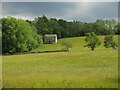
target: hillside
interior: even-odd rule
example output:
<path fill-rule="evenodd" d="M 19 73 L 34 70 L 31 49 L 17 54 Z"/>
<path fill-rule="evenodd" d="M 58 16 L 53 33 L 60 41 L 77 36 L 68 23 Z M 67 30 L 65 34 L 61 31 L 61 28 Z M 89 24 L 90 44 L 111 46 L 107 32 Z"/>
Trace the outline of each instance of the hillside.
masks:
<path fill-rule="evenodd" d="M 86 44 L 84 39 L 86 38 L 84 37 L 74 37 L 72 38 L 73 37 L 69 38 L 58 39 L 58 43 L 50 44 L 41 44 L 38 48 L 31 50 L 34 51 L 38 51 L 51 50 L 58 50 L 63 49 L 63 46 L 61 44 L 62 42 L 67 40 L 71 42 L 72 44 L 72 48 L 69 50 L 74 51 L 84 50 L 88 49 L 89 51 L 89 49 L 83 46 Z M 104 36 L 99 36 L 100 40 L 102 44 L 101 43 L 100 47 L 97 48 L 100 49 L 98 48 L 104 49 L 103 44 L 104 40 Z M 118 35 L 114 36 L 114 40 L 115 40 L 117 44 L 118 40 L 118 36 L 116 36 Z"/>
<path fill-rule="evenodd" d="M 43 45 L 38 48 L 33 50 L 34 51 L 62 49 L 61 42 L 66 39 L 67 39 L 71 41 L 74 47 L 70 49 L 70 52 L 65 52 L 47 53 L 19 55 L 3 56 L 3 83 L 3 87 L 7 87 L 10 88 L 14 87 L 31 88 L 31 87 L 36 88 L 117 88 L 118 86 L 118 51 L 116 50 L 111 49 L 107 49 L 103 47 L 103 44 L 99 47 L 94 50 L 96 51 L 91 51 L 90 49 L 86 47 L 87 48 L 84 47 L 85 43 L 84 41 L 84 37 L 77 37 L 73 38 L 66 38 L 58 40 L 58 44 L 49 44 Z M 101 42 L 103 42 L 103 36 L 100 36 Z M 118 37 L 116 36 L 114 38 L 117 42 Z"/>

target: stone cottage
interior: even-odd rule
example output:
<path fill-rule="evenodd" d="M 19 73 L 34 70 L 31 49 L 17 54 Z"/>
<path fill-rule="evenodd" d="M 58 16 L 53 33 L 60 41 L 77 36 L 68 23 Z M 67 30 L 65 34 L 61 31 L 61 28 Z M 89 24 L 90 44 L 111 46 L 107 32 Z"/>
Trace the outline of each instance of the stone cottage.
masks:
<path fill-rule="evenodd" d="M 46 34 L 45 36 L 44 34 L 43 40 L 44 44 L 48 44 L 57 43 L 57 35 L 55 34 Z"/>

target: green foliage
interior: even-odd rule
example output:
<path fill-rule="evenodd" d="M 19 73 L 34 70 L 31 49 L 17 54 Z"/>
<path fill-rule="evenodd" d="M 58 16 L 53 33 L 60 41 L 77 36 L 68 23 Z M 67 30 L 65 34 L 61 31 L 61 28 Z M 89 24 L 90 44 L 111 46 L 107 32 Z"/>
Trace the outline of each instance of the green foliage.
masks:
<path fill-rule="evenodd" d="M 63 49 L 69 50 L 69 48 L 72 48 L 72 43 L 70 41 L 66 40 L 64 40 L 64 42 L 63 40 L 61 44 L 64 48 Z"/>
<path fill-rule="evenodd" d="M 93 50 L 101 44 L 98 37 L 97 36 L 94 32 L 90 32 L 92 33 L 87 33 L 86 36 L 85 40 L 87 43 L 88 44 L 84 46 L 90 48 L 91 48 L 92 51 L 95 51 Z"/>
<path fill-rule="evenodd" d="M 3 18 L 2 21 L 2 39 L 3 53 L 14 52 L 18 52 L 29 51 L 38 46 L 40 42 L 39 43 L 40 39 L 40 35 L 37 34 L 37 31 L 35 27 L 29 24 L 29 23 L 22 19 L 18 19 L 11 17 L 6 17 L 8 18 Z"/>
<path fill-rule="evenodd" d="M 116 43 L 113 39 L 113 35 L 106 35 L 104 39 L 104 45 L 106 48 L 110 48 L 113 47 L 111 48 L 116 49 L 118 45 Z"/>
<path fill-rule="evenodd" d="M 98 33 L 97 31 L 98 35 L 100 33 L 102 35 L 108 35 L 117 33 L 116 27 L 117 25 L 117 21 L 113 19 L 109 20 L 97 20 L 96 22 Z"/>
<path fill-rule="evenodd" d="M 90 23 L 83 22 L 77 21 L 69 21 L 71 22 L 62 19 L 58 19 L 58 20 L 55 18 L 50 18 L 50 19 L 43 15 L 42 17 L 35 18 L 35 20 L 33 20 L 33 22 L 35 26 L 37 29 L 38 33 L 43 35 L 48 34 L 57 34 L 58 38 L 74 37 L 79 36 L 85 36 L 86 34 L 87 33 L 94 32 L 98 35 L 105 35 L 114 34 L 118 34 L 120 27 L 116 24 L 118 24 L 116 20 L 113 19 L 109 20 L 97 20 L 96 22 Z M 32 22 L 27 21 L 30 23 Z"/>
<path fill-rule="evenodd" d="M 34 18 L 36 19 L 33 21 L 33 24 L 37 29 L 38 34 L 42 34 L 43 35 L 47 34 L 51 34 L 52 31 L 51 30 L 48 26 L 49 25 L 49 21 L 47 17 L 43 15 L 43 17 Z"/>
<path fill-rule="evenodd" d="M 50 34 L 57 34 L 58 39 L 63 38 L 70 37 L 74 37 L 85 36 L 86 34 L 87 33 L 94 32 L 98 35 L 106 35 L 115 34 L 119 34 L 120 27 L 119 23 L 117 26 L 117 21 L 113 19 L 111 20 L 97 20 L 96 22 L 90 23 L 83 22 L 77 21 L 67 21 L 62 19 L 50 18 L 50 19 L 43 15 L 43 16 L 35 18 L 33 21 L 28 20 L 18 19 L 10 17 L 5 18 L 1 19 L 3 20 L 2 26 L 3 34 L 2 40 L 3 38 L 3 52 L 7 52 L 11 51 L 14 52 L 29 51 L 34 48 L 38 46 L 38 44 L 42 43 L 42 39 L 41 35 Z M 115 46 L 113 43 L 113 47 Z M 1 25 L 0 27 L 1 29 Z M 93 46 L 94 48 L 94 45 Z"/>
<path fill-rule="evenodd" d="M 120 35 L 120 23 L 118 23 L 117 27 L 116 25 L 117 34 Z"/>

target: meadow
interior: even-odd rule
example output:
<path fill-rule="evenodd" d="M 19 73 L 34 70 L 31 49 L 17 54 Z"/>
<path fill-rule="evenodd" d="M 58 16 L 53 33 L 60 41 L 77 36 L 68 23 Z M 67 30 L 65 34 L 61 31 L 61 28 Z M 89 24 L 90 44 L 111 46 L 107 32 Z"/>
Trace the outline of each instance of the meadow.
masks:
<path fill-rule="evenodd" d="M 65 38 L 58 40 L 58 43 L 54 44 L 44 44 L 33 50 L 32 51 L 53 50 L 57 50 L 62 49 L 61 42 L 66 39 L 70 41 L 71 41 L 73 47 L 71 48 L 69 52 L 56 52 L 48 53 L 30 54 L 18 55 L 2 56 L 3 76 L 3 87 L 6 88 L 117 88 L 118 86 L 118 50 L 115 50 L 111 48 L 106 49 L 103 45 L 103 36 L 99 36 L 102 43 L 100 47 L 96 48 L 95 51 L 91 51 L 88 47 L 84 47 L 85 43 L 84 39 L 86 38 L 84 37 Z M 114 36 L 114 40 L 118 41 L 118 36 Z"/>

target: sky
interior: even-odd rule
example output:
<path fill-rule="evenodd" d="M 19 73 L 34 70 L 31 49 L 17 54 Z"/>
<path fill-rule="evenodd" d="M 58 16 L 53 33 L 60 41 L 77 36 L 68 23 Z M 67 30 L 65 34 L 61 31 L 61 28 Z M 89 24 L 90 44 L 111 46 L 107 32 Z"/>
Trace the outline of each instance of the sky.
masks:
<path fill-rule="evenodd" d="M 55 18 L 60 19 L 60 18 L 64 19 L 68 21 L 72 21 L 75 20 L 85 22 L 93 22 L 99 19 L 116 19 L 117 21 L 118 15 L 118 0 L 116 0 L 116 2 L 111 1 L 113 0 L 107 0 L 110 2 L 95 2 L 88 0 L 84 0 L 84 2 L 81 1 L 81 2 L 37 2 L 37 0 L 33 2 L 15 2 L 16 0 L 9 0 L 9 3 L 8 0 L 4 0 L 3 2 L 2 0 L 2 16 L 4 17 L 9 16 L 13 16 L 13 17 L 26 19 L 33 20 L 33 19 L 38 17 L 39 16 L 45 15 L 49 18 Z M 51 1 L 49 0 L 47 0 L 47 1 Z M 32 0 L 28 0 L 30 1 Z M 65 0 L 67 1 L 69 0 Z M 20 0 L 17 0 L 18 1 Z"/>

